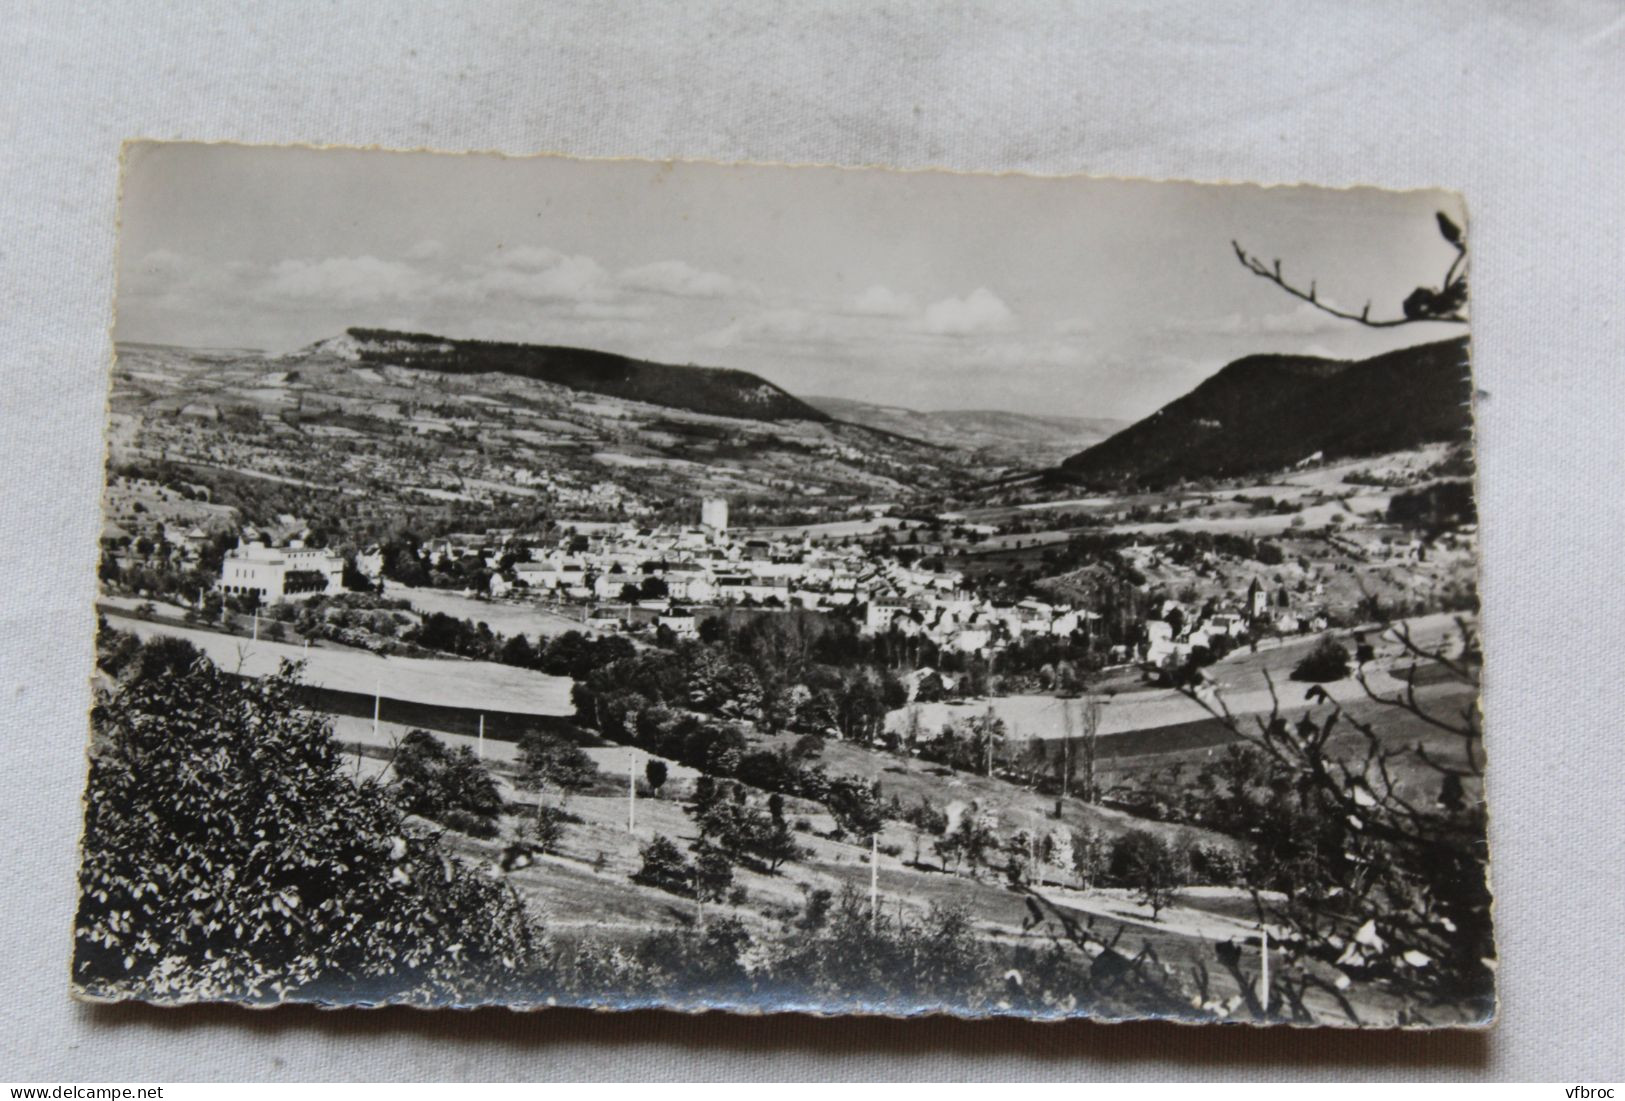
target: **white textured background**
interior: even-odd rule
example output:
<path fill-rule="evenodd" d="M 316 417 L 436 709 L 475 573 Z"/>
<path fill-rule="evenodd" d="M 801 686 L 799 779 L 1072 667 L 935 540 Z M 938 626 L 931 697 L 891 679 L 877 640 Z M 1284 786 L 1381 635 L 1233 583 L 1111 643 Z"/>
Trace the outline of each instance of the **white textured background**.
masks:
<path fill-rule="evenodd" d="M 1625 7 L 1617 3 L 1429 3 L 905 4 L 599 3 L 0 3 L 0 350 L 4 511 L 0 516 L 0 738 L 4 747 L 0 881 L 0 1079 L 727 1077 L 1009 1079 L 1079 1077 L 1455 1077 L 1586 1080 L 1625 1077 L 1625 697 L 1621 672 L 1625 525 L 1622 298 L 1625 294 Z M 1425 1037 L 1137 1026 L 893 1023 L 666 1016 L 97 1010 L 69 1002 L 66 972 L 87 691 L 118 144 L 132 136 L 994 169 L 1460 188 L 1472 216 L 1475 356 L 1479 387 L 1492 833 L 1503 966 L 1503 1022 L 1491 1036 Z"/>

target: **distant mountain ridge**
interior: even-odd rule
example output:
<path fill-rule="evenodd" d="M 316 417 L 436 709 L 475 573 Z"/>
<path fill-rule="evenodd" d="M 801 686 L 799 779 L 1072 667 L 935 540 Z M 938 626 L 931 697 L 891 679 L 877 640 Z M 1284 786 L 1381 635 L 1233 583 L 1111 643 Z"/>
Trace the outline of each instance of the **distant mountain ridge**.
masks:
<path fill-rule="evenodd" d="M 325 340 L 284 358 L 293 359 L 324 355 L 381 366 L 395 366 L 457 374 L 498 372 L 563 386 L 574 390 L 706 414 L 764 421 L 828 421 L 829 416 L 757 375 L 743 370 L 667 364 L 582 348 L 468 340 L 380 329 L 350 328 L 342 336 Z"/>
<path fill-rule="evenodd" d="M 1280 355 L 1254 355 L 1234 361 L 1182 397 L 1104 441 L 1066 459 L 1056 473 L 1067 480 L 1100 486 L 1157 486 L 1209 476 L 1226 477 L 1284 468 L 1318 452 L 1328 459 L 1376 454 L 1438 442 L 1465 441 L 1471 432 L 1467 339 L 1463 337 L 1399 350 L 1359 361 Z"/>
<path fill-rule="evenodd" d="M 1122 428 L 1126 422 L 1111 419 L 1026 414 L 1000 410 L 952 410 L 925 412 L 899 406 L 881 405 L 837 397 L 807 396 L 803 400 L 839 420 L 957 450 L 991 453 L 1002 460 L 1044 467 Z"/>

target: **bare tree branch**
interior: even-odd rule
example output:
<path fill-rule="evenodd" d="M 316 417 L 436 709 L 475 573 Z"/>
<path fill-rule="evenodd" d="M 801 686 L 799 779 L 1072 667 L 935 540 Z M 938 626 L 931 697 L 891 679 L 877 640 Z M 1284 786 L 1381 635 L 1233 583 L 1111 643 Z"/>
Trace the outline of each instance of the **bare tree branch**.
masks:
<path fill-rule="evenodd" d="M 1319 300 L 1316 281 L 1311 280 L 1307 290 L 1288 281 L 1284 275 L 1279 258 L 1269 264 L 1247 251 L 1234 239 L 1231 243 L 1239 262 L 1251 273 L 1276 285 L 1289 294 L 1332 316 L 1374 328 L 1388 328 L 1423 322 L 1466 324 L 1468 319 L 1461 312 L 1466 300 L 1466 278 L 1462 270 L 1467 248 L 1457 228 L 1440 214 L 1441 229 L 1456 253 L 1445 275 L 1440 289 L 1418 288 L 1405 301 L 1404 317 L 1375 319 L 1370 316 L 1371 304 L 1369 300 L 1358 314 L 1344 310 Z"/>

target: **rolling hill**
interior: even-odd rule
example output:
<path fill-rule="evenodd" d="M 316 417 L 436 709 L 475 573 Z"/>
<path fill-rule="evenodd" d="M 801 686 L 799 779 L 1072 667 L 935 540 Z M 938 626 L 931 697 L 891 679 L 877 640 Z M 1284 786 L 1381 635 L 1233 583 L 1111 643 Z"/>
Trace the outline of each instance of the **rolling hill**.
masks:
<path fill-rule="evenodd" d="M 1234 361 L 1187 394 L 1108 439 L 1066 459 L 1053 474 L 1061 479 L 1098 487 L 1132 486 L 1157 487 L 1185 480 L 1248 474 L 1286 467 L 1320 452 L 1327 459 L 1384 453 L 1430 443 L 1466 440 L 1471 433 L 1471 395 L 1466 337 L 1407 348 L 1356 362 L 1304 356 L 1256 355 Z"/>
<path fill-rule="evenodd" d="M 1124 422 L 1107 419 L 1033 415 L 997 410 L 954 410 L 923 412 L 903 407 L 874 404 L 834 397 L 808 396 L 804 401 L 839 420 L 948 448 L 980 454 L 992 461 L 1032 467 L 1050 466 L 1081 448 L 1088 447 L 1124 427 Z"/>
<path fill-rule="evenodd" d="M 672 365 L 582 348 L 455 339 L 386 330 L 351 328 L 341 337 L 325 340 L 293 354 L 290 359 L 330 356 L 377 366 L 396 366 L 455 374 L 501 373 L 558 385 L 579 391 L 699 413 L 761 421 L 827 421 L 829 416 L 755 374 L 735 369 Z"/>

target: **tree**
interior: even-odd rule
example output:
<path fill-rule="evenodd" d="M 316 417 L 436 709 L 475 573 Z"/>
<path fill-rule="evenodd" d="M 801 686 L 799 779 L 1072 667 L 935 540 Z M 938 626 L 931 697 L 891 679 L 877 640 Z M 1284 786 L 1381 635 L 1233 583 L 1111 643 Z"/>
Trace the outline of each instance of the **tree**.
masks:
<path fill-rule="evenodd" d="M 651 790 L 658 795 L 659 791 L 668 779 L 668 767 L 664 761 L 652 758 L 646 762 L 645 771 L 645 777 Z"/>
<path fill-rule="evenodd" d="M 1347 649 L 1333 639 L 1329 634 L 1321 638 L 1310 652 L 1294 666 L 1291 676 L 1294 680 L 1318 683 L 1324 683 L 1343 679 L 1349 675 L 1350 657 Z"/>
<path fill-rule="evenodd" d="M 1080 703 L 1075 717 L 1070 702 L 1064 698 L 1058 700 L 1062 715 L 1064 735 L 1060 749 L 1052 761 L 1063 799 L 1072 793 L 1087 803 L 1096 803 L 1100 796 L 1097 774 L 1098 746 L 1103 706 L 1098 696 L 1092 694 L 1084 697 Z"/>
<path fill-rule="evenodd" d="M 326 720 L 302 709 L 295 666 L 260 680 L 225 675 L 205 658 L 169 648 L 152 655 L 143 648 L 124 657 L 118 686 L 100 694 L 95 705 L 73 972 L 78 987 L 101 998 L 135 996 L 160 1001 L 224 999 L 264 1003 L 293 998 L 351 1001 L 471 999 L 508 988 L 531 958 L 532 935 L 523 905 L 507 887 L 470 871 L 443 849 L 437 835 L 414 829 L 388 791 L 374 781 L 352 782 Z"/>
<path fill-rule="evenodd" d="M 1421 322 L 1441 322 L 1465 324 L 1467 319 L 1463 311 L 1467 305 L 1466 244 L 1462 230 L 1444 212 L 1438 212 L 1435 219 L 1441 235 L 1455 253 L 1439 287 L 1417 287 L 1403 300 L 1400 318 L 1371 319 L 1371 302 L 1367 301 L 1361 312 L 1357 314 L 1333 307 L 1320 299 L 1316 283 L 1311 281 L 1307 290 L 1293 284 L 1284 277 L 1280 259 L 1267 266 L 1260 258 L 1246 252 L 1234 239 L 1231 243 L 1238 260 L 1252 274 L 1273 283 L 1289 294 L 1332 316 L 1374 328 L 1386 328 Z"/>
<path fill-rule="evenodd" d="M 973 872 L 981 866 L 988 849 L 995 845 L 996 838 L 992 830 L 983 820 L 974 808 L 967 808 L 960 816 L 957 822 L 932 846 L 939 859 L 953 858 L 956 874 L 962 860 L 968 862 Z"/>
<path fill-rule="evenodd" d="M 1106 847 L 1104 840 L 1098 831 L 1086 826 L 1072 833 L 1071 844 L 1072 867 L 1078 879 L 1079 887 L 1086 889 L 1093 886 L 1101 874 L 1105 863 Z"/>
<path fill-rule="evenodd" d="M 421 587 L 428 584 L 428 574 L 413 548 L 403 546 L 385 560 L 384 574 L 388 579 L 413 587 Z"/>
<path fill-rule="evenodd" d="M 784 862 L 806 855 L 796 839 L 784 816 L 784 801 L 782 795 L 775 792 L 768 799 L 769 819 L 768 829 L 755 848 L 755 853 L 766 865 L 769 871 L 776 871 Z"/>
<path fill-rule="evenodd" d="M 878 833 L 884 821 L 884 806 L 880 800 L 878 780 L 872 785 L 851 777 L 840 777 L 831 781 L 825 802 L 839 829 L 844 833 L 856 837 L 866 839 Z"/>
<path fill-rule="evenodd" d="M 597 766 L 576 743 L 558 735 L 543 731 L 531 731 L 522 737 L 519 747 L 519 760 L 522 783 L 538 791 L 556 786 L 566 798 L 569 793 L 586 789 L 596 781 L 598 774 Z"/>
<path fill-rule="evenodd" d="M 416 728 L 407 734 L 397 749 L 393 761 L 394 782 L 398 798 L 404 809 L 475 837 L 494 838 L 503 804 L 500 792 L 494 780 L 466 745 L 452 751 L 427 731 Z"/>
<path fill-rule="evenodd" d="M 693 880 L 693 893 L 701 901 L 722 901 L 733 881 L 733 860 L 721 849 L 702 841 L 694 845 Z"/>
<path fill-rule="evenodd" d="M 523 633 L 512 635 L 504 644 L 500 653 L 499 659 L 502 664 L 524 668 L 535 668 L 538 663 L 538 654 Z"/>
<path fill-rule="evenodd" d="M 678 895 L 690 895 L 693 889 L 693 870 L 683 852 L 667 837 L 660 835 L 640 849 L 641 864 L 639 870 L 631 877 L 634 882 L 658 888 Z"/>
<path fill-rule="evenodd" d="M 1290 929 L 1290 954 L 1336 966 L 1342 973 L 1380 983 L 1406 998 L 1417 1020 L 1438 1021 L 1441 1010 L 1481 1022 L 1494 1013 L 1495 948 L 1487 872 L 1488 850 L 1482 782 L 1483 750 L 1476 700 L 1453 713 L 1429 709 L 1416 695 L 1418 669 L 1427 667 L 1477 692 L 1481 659 L 1474 628 L 1462 619 L 1457 637 L 1430 648 L 1418 644 L 1403 625 L 1384 629 L 1414 661 L 1401 689 L 1379 694 L 1360 673 L 1357 677 L 1369 700 L 1396 715 L 1408 715 L 1431 735 L 1425 740 L 1383 738 L 1372 720 L 1354 717 L 1328 697 L 1293 723 L 1278 708 L 1249 725 L 1227 713 L 1220 702 L 1191 698 L 1251 749 L 1265 769 L 1256 798 L 1266 807 L 1296 804 L 1303 812 L 1283 822 L 1267 841 L 1280 852 L 1274 866 L 1289 875 L 1287 901 L 1270 907 L 1268 918 Z M 1437 795 L 1417 797 L 1421 789 L 1429 776 L 1437 778 Z M 1318 835 L 1284 847 L 1307 826 Z"/>
<path fill-rule="evenodd" d="M 1157 919 L 1161 910 L 1171 903 L 1182 881 L 1179 857 L 1169 842 L 1143 831 L 1134 830 L 1120 836 L 1113 845 L 1110 866 L 1112 877 L 1135 891 L 1137 900 L 1151 909 L 1153 921 Z"/>

